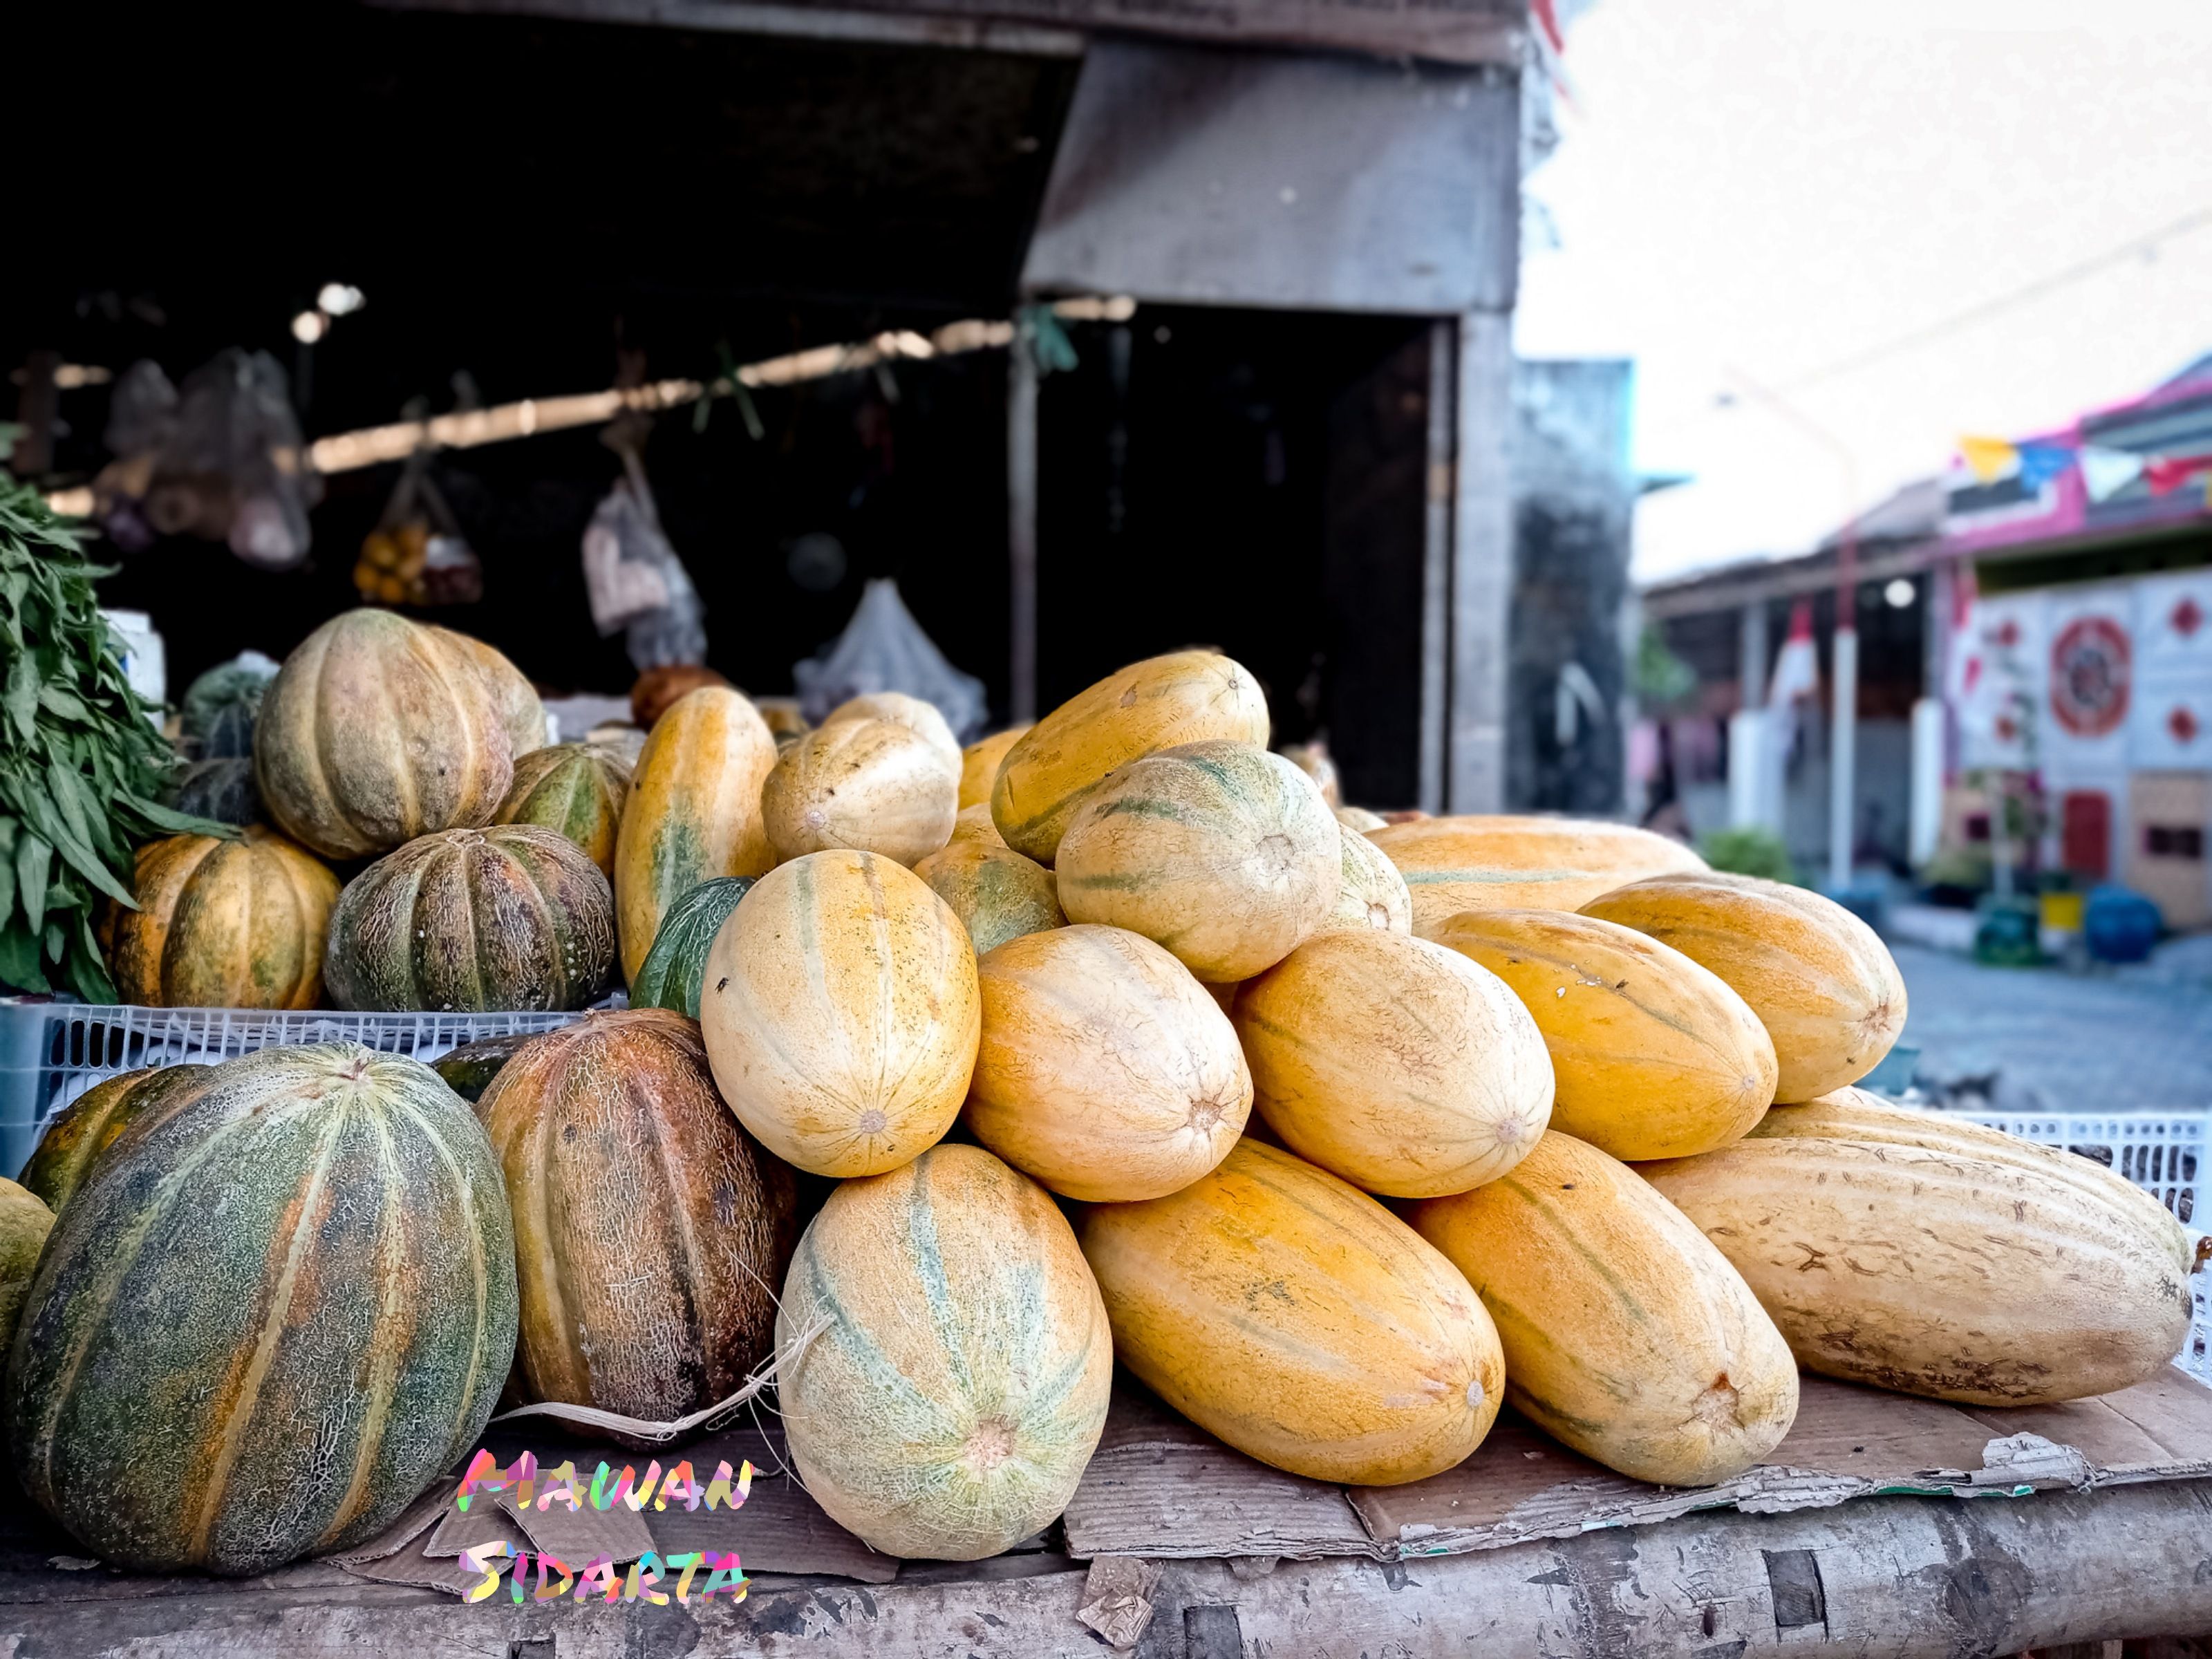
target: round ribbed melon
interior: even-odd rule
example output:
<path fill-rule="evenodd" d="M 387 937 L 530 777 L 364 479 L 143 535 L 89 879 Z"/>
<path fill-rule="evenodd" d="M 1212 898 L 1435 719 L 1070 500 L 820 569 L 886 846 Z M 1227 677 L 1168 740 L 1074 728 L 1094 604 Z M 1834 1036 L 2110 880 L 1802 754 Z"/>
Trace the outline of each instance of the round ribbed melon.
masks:
<path fill-rule="evenodd" d="M 93 1553 L 130 1571 L 252 1574 L 372 1539 L 476 1445 L 508 1370 L 517 1326 L 513 1232 L 496 1159 L 471 1111 L 420 1062 L 349 1044 L 265 1049 L 215 1066 L 189 1066 L 194 1097 L 102 1158 L 59 1216 L 33 1280 L 7 1372 L 7 1411 L 14 1467 L 31 1496 Z"/>
<path fill-rule="evenodd" d="M 735 690 L 709 685 L 686 694 L 657 720 L 636 763 L 618 830 L 613 880 L 618 916 L 622 970 L 625 982 L 637 975 L 668 907 L 702 881 L 722 876 L 760 876 L 776 863 L 761 816 L 761 789 L 776 758 L 775 742 L 753 705 Z"/>
<path fill-rule="evenodd" d="M 823 727 L 843 723 L 881 719 L 905 727 L 923 738 L 953 775 L 957 785 L 964 764 L 963 750 L 940 710 L 926 700 L 899 691 L 857 695 L 834 708 L 823 721 Z"/>
<path fill-rule="evenodd" d="M 1007 752 L 1032 728 L 1028 725 L 1014 726 L 978 740 L 963 749 L 958 805 L 964 814 L 968 809 L 981 805 L 987 812 L 998 770 Z"/>
<path fill-rule="evenodd" d="M 790 1453 L 808 1492 L 834 1519 L 873 1547 L 896 1556 L 968 1560 L 997 1554 L 1058 1516 L 1076 1488 L 1104 1426 L 1114 1351 L 1099 1294 L 1066 1219 L 1042 1190 L 980 1148 L 951 1144 L 927 1152 L 902 1170 L 842 1184 L 807 1229 L 787 1277 L 777 1328 L 779 1399 Z"/>
<path fill-rule="evenodd" d="M 1904 1109 L 1847 1088 L 1808 1103 L 1777 1107 L 1745 1138 L 1710 1154 L 1642 1165 L 1651 1184 L 1686 1214 L 1741 1273 L 1807 1370 L 1905 1392 L 1991 1407 L 2041 1405 L 2112 1393 L 2163 1375 L 2188 1336 L 2192 1317 L 2191 1279 L 2205 1251 L 2150 1193 L 2086 1158 L 1946 1115 Z"/>
<path fill-rule="evenodd" d="M 696 1024 L 662 1008 L 602 1013 L 532 1039 L 501 1070 L 477 1107 L 502 1167 L 514 1219 L 520 1294 L 519 1374 L 526 1399 L 580 1404 L 649 1421 L 672 1421 L 732 1395 L 772 1349 L 775 1298 L 797 1237 L 793 1176 L 743 1131 L 715 1092 Z"/>
<path fill-rule="evenodd" d="M 1256 680 L 1238 664 L 1215 653 L 1188 651 L 1141 661 L 1106 678 L 1048 714 L 1012 746 L 1000 762 L 990 797 L 994 817 L 1008 845 L 1048 866 L 1055 862 L 1058 844 L 1079 805 L 1103 778 L 1124 763 L 1164 749 L 1201 741 L 1225 740 L 1265 746 L 1270 726 L 1265 697 Z"/>
<path fill-rule="evenodd" d="M 810 854 L 780 866 L 758 882 L 717 933 L 703 976 L 700 1019 L 715 1080 L 738 1119 L 775 1154 L 805 1171 L 842 1178 L 897 1169 L 939 1139 L 959 1114 L 977 1053 L 979 1004 L 975 956 L 958 918 L 914 872 L 878 854 L 838 851 Z"/>
<path fill-rule="evenodd" d="M 1788 1431 L 1798 1407 L 1798 1376 L 1788 1346 L 1737 1271 L 1680 1212 L 1627 1166 L 1566 1135 L 1550 1132 L 1514 1171 L 1475 1191 L 1421 1203 L 1408 1213 L 1412 1224 L 1458 1267 L 1486 1302 L 1504 1346 L 1508 1399 L 1528 1419 L 1573 1449 L 1632 1478 L 1669 1486 L 1704 1486 L 1735 1477 L 1764 1460 Z"/>
<path fill-rule="evenodd" d="M 1861 1079 L 1881 1061 L 1905 1028 L 1907 989 L 1887 949 L 1872 928 L 1838 903 L 1802 889 L 1754 878 L 1706 872 L 1646 878 L 1584 905 L 1583 914 L 1633 928 L 1690 957 L 1725 981 L 1757 1016 L 1772 1041 L 1779 1070 L 1774 1099 L 1784 1103 L 1811 1100 Z"/>
<path fill-rule="evenodd" d="M 487 643 L 475 637 L 426 623 L 426 629 L 472 661 L 482 674 L 515 759 L 548 745 L 548 720 L 543 704 L 532 685 L 507 657 Z"/>
<path fill-rule="evenodd" d="M 313 1007 L 321 995 L 325 937 L 340 891 L 336 875 L 301 848 L 264 828 L 252 825 L 234 841 L 186 834 L 145 844 L 135 856 L 134 910 L 111 902 L 103 915 L 101 932 L 122 1001 L 148 1006 L 291 1009 Z"/>
<path fill-rule="evenodd" d="M 1388 821 L 1380 815 L 1366 808 L 1340 805 L 1334 808 L 1338 822 L 1346 829 L 1363 835 L 1385 826 Z"/>
<path fill-rule="evenodd" d="M 12 1343 L 21 1311 L 43 1246 L 54 1222 L 54 1214 L 40 1199 L 13 1182 L 0 1178 L 0 1345 Z"/>
<path fill-rule="evenodd" d="M 1370 927 L 1403 934 L 1412 933 L 1412 902 L 1406 882 L 1384 853 L 1360 833 L 1345 825 L 1340 817 L 1339 825 L 1341 858 L 1341 878 L 1336 902 L 1326 927 Z"/>
<path fill-rule="evenodd" d="M 1392 860 L 1409 884 L 1415 933 L 1431 938 L 1445 921 L 1464 910 L 1503 908 L 1573 910 L 1616 887 L 1650 875 L 1705 869 L 1702 858 L 1680 842 L 1633 826 L 1601 821 L 1506 815 L 1474 815 L 1423 818 L 1370 831 L 1372 840 Z"/>
<path fill-rule="evenodd" d="M 1217 1169 L 1175 1194 L 1142 1203 L 1100 1206 L 1085 1217 L 1081 1241 L 1104 1300 L 1118 1358 L 1175 1409 L 1247 1455 L 1316 1480 L 1367 1486 L 1395 1485 L 1436 1474 L 1462 1462 L 1489 1432 L 1506 1385 L 1505 1365 L 1490 1316 L 1458 1270 L 1387 1209 L 1327 1172 L 1247 1136 Z"/>
<path fill-rule="evenodd" d="M 196 1097 L 200 1073 L 180 1066 L 142 1067 L 101 1080 L 49 1121 L 31 1158 L 21 1172 L 21 1185 L 58 1214 L 88 1176 L 96 1161 L 125 1136 L 166 1118 L 172 1108 Z"/>
<path fill-rule="evenodd" d="M 1308 778 L 1283 758 L 1247 744 L 1196 743 L 1152 755 L 1122 767 L 1091 792 L 1069 821 L 1054 871 L 1060 904 L 1072 921 L 1126 927 L 1164 945 L 1203 981 L 1240 981 L 1274 963 L 1324 925 L 1336 903 L 1343 871 L 1341 831 Z"/>
<path fill-rule="evenodd" d="M 1626 1161 L 1706 1152 L 1741 1137 L 1765 1114 L 1775 1094 L 1778 1070 L 1773 1043 L 1754 1013 L 1729 986 L 1701 965 L 1655 939 L 1611 922 L 1564 911 L 1465 912 L 1443 924 L 1435 939 L 1500 977 L 1522 1000 L 1544 1036 L 1557 1082 L 1551 1126 Z"/>
<path fill-rule="evenodd" d="M 581 1009 L 605 994 L 613 982 L 615 943 L 612 896 L 605 878 L 575 844 L 553 830 L 513 824 L 426 836 L 377 861 L 345 887 L 331 919 L 324 976 L 339 1007 L 391 1011 Z"/>
<path fill-rule="evenodd" d="M 910 726 L 888 719 L 854 718 L 828 722 L 782 751 L 767 779 L 761 799 L 765 826 L 780 860 L 837 848 L 874 852 L 910 866 L 948 843 L 957 815 L 957 775 L 930 738 Z"/>
<path fill-rule="evenodd" d="M 462 637 L 377 609 L 343 612 L 317 629 L 288 658 L 267 690 L 253 737 L 259 793 L 272 819 L 288 836 L 327 858 L 352 859 L 380 854 L 428 832 L 489 823 L 511 782 L 516 741 L 497 685 Z"/>
<path fill-rule="evenodd" d="M 1014 937 L 1064 927 L 1066 919 L 1058 904 L 1053 874 L 1012 849 L 973 840 L 955 842 L 916 864 L 914 871 L 943 899 L 962 922 L 979 957 Z"/>
<path fill-rule="evenodd" d="M 631 1006 L 666 1008 L 696 1020 L 698 1015 L 701 989 L 708 954 L 723 922 L 753 884 L 752 878 L 718 878 L 698 884 L 671 907 L 662 920 L 659 933 L 630 987 Z"/>
<path fill-rule="evenodd" d="M 1540 1034 L 1525 1009 L 1498 978 L 1438 944 L 1364 927 L 1330 932 L 1314 939 L 1242 988 L 1235 1007 L 1236 1025 L 1252 1068 L 1257 1111 L 1288 1148 L 1369 1191 L 1401 1198 L 1461 1192 L 1498 1178 L 1531 1151 L 1550 1116 L 1554 1080 Z"/>
<path fill-rule="evenodd" d="M 1180 1189 L 1216 1166 L 1243 1131 L 1252 1099 L 1252 1080 L 1234 1030 L 1204 988 L 1164 950 L 1137 934 L 1109 927 L 1076 926 L 1019 938 L 991 951 L 978 963 L 982 1004 L 981 1043 L 965 1109 L 966 1126 L 984 1146 L 1057 1193 L 1091 1202 L 1157 1198 Z"/>
<path fill-rule="evenodd" d="M 582 743 L 545 746 L 524 755 L 515 763 L 514 781 L 494 817 L 496 823 L 527 823 L 555 830 L 574 842 L 611 880 L 617 830 L 632 769 L 611 750 Z"/>

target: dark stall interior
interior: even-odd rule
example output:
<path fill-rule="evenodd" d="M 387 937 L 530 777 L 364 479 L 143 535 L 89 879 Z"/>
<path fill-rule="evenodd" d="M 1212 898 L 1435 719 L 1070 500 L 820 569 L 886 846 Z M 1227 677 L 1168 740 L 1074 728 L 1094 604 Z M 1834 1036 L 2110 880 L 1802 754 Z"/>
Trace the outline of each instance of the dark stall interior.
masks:
<path fill-rule="evenodd" d="M 731 365 L 826 343 L 1013 314 L 1018 269 L 1078 67 L 1073 59 L 335 5 L 291 16 L 282 36 L 314 73 L 245 73 L 268 38 L 262 18 L 164 15 L 108 40 L 97 12 L 42 13 L 17 38 L 52 60 L 100 63 L 104 102 L 139 111 L 136 123 L 107 122 L 58 76 L 18 88 L 19 131 L 67 135 L 81 175 L 113 181 L 107 199 L 73 209 L 70 229 L 0 275 L 0 362 L 22 365 L 34 351 L 114 373 L 149 357 L 178 381 L 225 346 L 268 352 L 283 368 L 307 439 L 429 413 L 678 376 L 708 380 Z M 1068 323 L 1075 366 L 1046 376 L 1040 398 L 1040 706 L 1137 657 L 1198 642 L 1230 650 L 1267 684 L 1280 742 L 1328 735 L 1352 799 L 1402 805 L 1414 799 L 1428 359 L 1422 321 L 1145 307 L 1125 323 Z M 836 635 L 869 577 L 889 575 L 942 651 L 1009 708 L 1005 349 L 983 349 L 767 389 L 659 414 L 644 453 L 664 525 L 705 602 L 710 663 L 756 694 L 787 692 L 793 664 Z M 633 676 L 621 636 L 599 637 L 586 607 L 579 539 L 622 463 L 592 427 L 440 453 L 430 474 L 484 567 L 483 599 L 421 614 L 489 640 L 552 691 L 624 691 Z M 191 535 L 99 555 L 120 568 L 101 589 L 109 605 L 149 611 L 166 636 L 173 697 L 198 672 L 250 647 L 279 656 L 356 597 L 351 569 L 401 471 L 396 462 L 328 476 L 304 566 L 270 573 Z M 82 485 L 101 467 L 112 381 L 62 391 L 45 483 Z M 357 286 L 366 303 L 303 346 L 290 325 L 326 282 Z M 162 154 L 143 153 L 148 110 L 167 112 Z"/>

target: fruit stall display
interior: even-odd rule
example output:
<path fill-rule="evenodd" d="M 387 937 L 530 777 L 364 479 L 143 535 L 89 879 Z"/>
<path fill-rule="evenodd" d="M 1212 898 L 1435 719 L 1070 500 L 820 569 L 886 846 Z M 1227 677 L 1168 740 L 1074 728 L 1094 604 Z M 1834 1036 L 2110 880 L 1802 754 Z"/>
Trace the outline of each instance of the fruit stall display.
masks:
<path fill-rule="evenodd" d="M 967 1561 L 1006 1551 L 1059 1516 L 1100 1443 L 1117 1362 L 1183 1418 L 1265 1465 L 1358 1488 L 1421 1481 L 1467 1461 L 1506 1409 L 1611 1471 L 1670 1487 L 1726 1483 L 1769 1456 L 1796 1417 L 1802 1371 L 1936 1400 L 2010 1407 L 2108 1394 L 2156 1375 L 2183 1345 L 2197 1259 L 2188 1233 L 2154 1198 L 2089 1161 L 1881 1102 L 1856 1090 L 1904 1026 L 1906 989 L 1880 939 L 1843 908 L 1796 888 L 1712 872 L 1681 845 L 1623 825 L 1510 817 L 1381 820 L 1329 799 L 1334 769 L 1271 753 L 1265 697 L 1239 664 L 1197 650 L 1132 664 L 1026 728 L 961 748 L 933 708 L 894 694 L 858 699 L 783 741 L 740 691 L 709 680 L 660 708 L 634 766 L 589 745 L 547 746 L 535 695 L 498 653 L 447 631 L 362 610 L 318 629 L 265 687 L 250 738 L 260 820 L 241 832 L 148 840 L 100 928 L 116 986 L 141 1003 L 437 1011 L 587 1008 L 626 987 L 630 1006 L 426 1064 L 337 1043 L 115 1077 L 54 1119 L 19 1187 L 0 1184 L 0 1313 L 18 1322 L 4 1387 L 10 1450 L 33 1497 L 91 1553 L 129 1568 L 243 1574 L 343 1550 L 387 1524 L 477 1444 L 500 1401 L 586 1407 L 641 1445 L 770 1379 L 793 1468 L 821 1509 L 873 1549 Z"/>

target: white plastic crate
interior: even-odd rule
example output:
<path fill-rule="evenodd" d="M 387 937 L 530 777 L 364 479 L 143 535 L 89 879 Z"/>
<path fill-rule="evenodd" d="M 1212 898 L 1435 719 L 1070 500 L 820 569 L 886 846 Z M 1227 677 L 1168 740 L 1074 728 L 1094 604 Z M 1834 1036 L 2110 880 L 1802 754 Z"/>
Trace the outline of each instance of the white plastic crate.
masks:
<path fill-rule="evenodd" d="M 349 1041 L 426 1060 L 479 1039 L 550 1030 L 581 1018 L 574 1012 L 402 1013 L 250 1011 L 0 1001 L 0 1170 L 11 1178 L 19 1174 L 51 1117 L 104 1079 L 143 1066 L 185 1063 L 213 1064 L 270 1046 Z"/>
<path fill-rule="evenodd" d="M 2193 1242 L 2203 1235 L 2202 1188 L 2212 1111 L 2149 1111 L 2099 1114 L 2052 1114 L 1958 1113 L 1954 1115 L 2044 1145 L 2062 1147 L 2108 1166 L 2153 1194 L 2183 1223 Z M 2195 1313 L 2184 1349 L 2174 1363 L 2200 1380 L 2212 1385 L 2212 1295 L 2208 1295 L 2209 1271 L 2191 1279 Z"/>

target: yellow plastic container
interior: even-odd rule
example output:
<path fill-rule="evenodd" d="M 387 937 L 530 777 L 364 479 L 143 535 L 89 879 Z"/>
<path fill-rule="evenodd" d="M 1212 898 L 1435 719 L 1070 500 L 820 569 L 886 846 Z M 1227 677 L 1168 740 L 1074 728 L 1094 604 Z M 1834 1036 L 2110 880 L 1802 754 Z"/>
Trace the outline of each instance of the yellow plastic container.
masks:
<path fill-rule="evenodd" d="M 2045 892 L 2039 895 L 2040 923 L 2044 928 L 2078 933 L 2084 927 L 2086 896 L 2077 891 Z"/>

